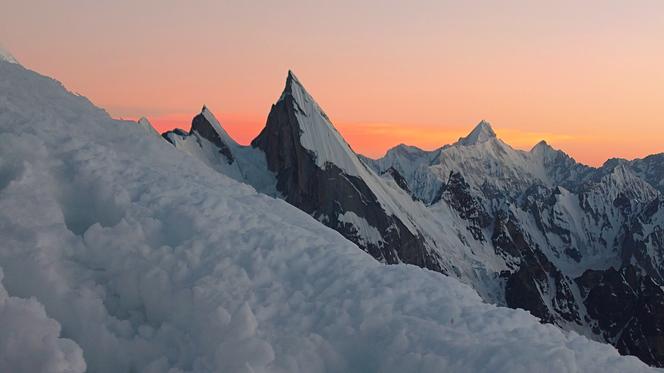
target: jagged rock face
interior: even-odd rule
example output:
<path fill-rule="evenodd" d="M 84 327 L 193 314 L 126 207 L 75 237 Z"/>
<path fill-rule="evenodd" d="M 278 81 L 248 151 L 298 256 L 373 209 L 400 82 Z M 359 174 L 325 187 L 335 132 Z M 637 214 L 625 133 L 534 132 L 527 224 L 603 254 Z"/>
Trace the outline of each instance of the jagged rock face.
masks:
<path fill-rule="evenodd" d="M 515 271 L 502 273 L 502 277 L 506 278 L 505 295 L 507 306 L 525 309 L 549 323 L 555 323 L 559 320 L 580 323 L 579 307 L 576 303 L 568 280 L 556 266 L 538 249 L 533 247 L 525 237 L 516 218 L 512 215 L 502 213 L 497 216 L 492 242 L 498 254 L 508 258 L 508 262 Z"/>
<path fill-rule="evenodd" d="M 617 347 L 622 353 L 635 355 L 648 363 L 659 366 L 664 364 L 659 343 L 664 337 L 661 325 L 662 313 L 661 262 L 662 242 L 660 234 L 663 220 L 659 208 L 661 202 L 648 185 L 618 169 L 611 173 L 602 175 L 583 186 L 578 196 L 559 187 L 551 189 L 535 185 L 525 194 L 521 208 L 527 213 L 520 216 L 534 220 L 532 224 L 516 221 L 512 215 L 506 223 L 498 218 L 493 243 L 496 248 L 519 258 L 517 270 L 502 275 L 507 279 L 505 290 L 507 305 L 527 309 L 544 320 L 561 326 L 578 325 Z M 621 266 L 621 270 L 607 269 L 587 270 L 573 282 L 569 280 L 578 269 L 599 264 Z M 648 203 L 643 202 L 654 196 L 654 200 Z M 541 234 L 544 240 L 534 238 Z"/>
<path fill-rule="evenodd" d="M 626 233 L 622 246 L 622 258 L 624 266 L 634 262 L 647 274 L 659 284 L 664 284 L 664 248 L 664 215 L 664 199 L 658 198 L 647 205 L 643 210 L 636 218 L 632 219 L 632 224 Z"/>
<path fill-rule="evenodd" d="M 470 223 L 467 228 L 471 233 L 474 239 L 481 241 L 486 240 L 482 231 L 491 224 L 492 220 L 491 216 L 486 212 L 480 200 L 471 193 L 470 187 L 461 174 L 457 172 L 451 172 L 447 183 L 441 187 L 439 194 L 431 203 L 434 204 L 441 200 L 445 201 L 454 209 L 458 212 L 460 217 L 466 220 Z"/>
<path fill-rule="evenodd" d="M 650 276 L 640 273 L 639 269 L 631 265 L 625 265 L 619 271 L 612 267 L 603 271 L 595 271 L 589 270 L 576 280 L 585 298 L 584 302 L 589 316 L 596 320 L 595 331 L 617 347 L 621 353 L 637 356 L 650 365 L 662 366 L 664 359 L 664 290 Z"/>
<path fill-rule="evenodd" d="M 328 226 L 338 231 L 377 259 L 391 264 L 403 262 L 441 271 L 439 260 L 426 248 L 423 237 L 412 233 L 400 219 L 387 213 L 372 190 L 365 181 L 354 175 L 350 175 L 336 165 L 328 162 L 322 169 L 317 163 L 317 154 L 303 146 L 301 140 L 302 124 L 296 114 L 300 107 L 293 94 L 294 84 L 299 84 L 293 76 L 289 75 L 284 93 L 281 98 L 271 109 L 264 129 L 252 143 L 253 146 L 262 150 L 266 156 L 268 168 L 277 175 L 277 189 L 283 196 L 286 201 L 315 217 Z M 378 234 L 372 240 L 368 240 L 357 223 L 356 217 L 368 225 L 368 229 L 376 229 Z"/>
<path fill-rule="evenodd" d="M 386 174 L 390 175 L 397 185 L 404 191 L 412 196 L 412 192 L 411 192 L 406 179 L 399 173 L 399 171 L 392 167 L 390 167 L 382 174 Z"/>

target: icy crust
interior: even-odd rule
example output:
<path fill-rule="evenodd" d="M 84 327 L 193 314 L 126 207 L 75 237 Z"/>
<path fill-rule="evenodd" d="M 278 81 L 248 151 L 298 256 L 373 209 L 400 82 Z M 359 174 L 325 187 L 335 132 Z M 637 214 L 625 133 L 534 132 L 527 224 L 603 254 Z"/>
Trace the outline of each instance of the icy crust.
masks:
<path fill-rule="evenodd" d="M 482 371 L 621 372 L 654 371 L 632 357 L 620 357 L 614 348 L 539 322 L 528 313 L 484 304 L 470 288 L 451 278 L 411 266 L 382 266 L 338 234 L 286 203 L 258 194 L 251 188 L 213 171 L 130 122 L 114 121 L 45 78 L 14 65 L 0 62 L 0 237 L 0 262 L 5 274 L 3 283 L 10 297 L 33 298 L 46 309 L 37 319 L 52 318 L 62 326 L 62 333 L 81 347 L 90 372 L 327 372 Z M 59 342 L 64 358 L 51 360 L 50 371 L 82 371 L 84 366 L 73 343 Z M 48 330 L 12 320 L 20 335 L 35 335 Z M 7 349 L 0 356 L 17 364 L 28 364 L 20 349 Z M 38 340 L 43 344 L 55 338 L 55 329 L 50 329 L 49 338 Z M 62 118 L 63 105 L 66 113 L 79 113 L 76 117 Z M 12 340 L 30 350 L 31 343 Z M 40 358 L 53 355 L 33 350 Z"/>

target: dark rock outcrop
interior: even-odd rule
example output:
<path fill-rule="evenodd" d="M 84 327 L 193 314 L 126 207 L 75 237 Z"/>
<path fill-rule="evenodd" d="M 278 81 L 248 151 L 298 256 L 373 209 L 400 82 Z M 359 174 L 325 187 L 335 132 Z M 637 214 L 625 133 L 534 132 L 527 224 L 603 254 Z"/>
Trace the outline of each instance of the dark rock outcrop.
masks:
<path fill-rule="evenodd" d="M 389 167 L 383 174 L 387 174 L 391 176 L 397 185 L 403 190 L 410 195 L 412 195 L 412 192 L 411 192 L 406 179 L 393 167 Z"/>
<path fill-rule="evenodd" d="M 508 258 L 508 263 L 514 263 L 515 272 L 504 272 L 501 277 L 506 278 L 505 293 L 505 298 L 507 305 L 513 308 L 521 308 L 529 311 L 544 322 L 555 323 L 562 320 L 582 324 L 579 312 L 569 281 L 555 265 L 538 249 L 532 246 L 526 239 L 515 217 L 507 213 L 500 213 L 497 217 L 492 242 L 497 252 L 501 255 Z"/>
<path fill-rule="evenodd" d="M 485 211 L 480 199 L 471 193 L 469 184 L 466 183 L 461 173 L 451 171 L 447 183 L 443 185 L 431 204 L 434 204 L 442 200 L 446 201 L 450 206 L 456 210 L 461 218 L 467 220 L 469 223 L 467 227 L 468 231 L 472 234 L 473 238 L 480 241 L 487 241 L 482 231 L 490 225 L 492 221 L 491 216 Z"/>
<path fill-rule="evenodd" d="M 612 267 L 603 271 L 589 270 L 576 280 L 579 286 L 589 316 L 596 321 L 595 332 L 602 335 L 609 342 L 616 346 L 622 354 L 634 355 L 650 365 L 661 366 L 664 359 L 664 290 L 647 275 L 642 273 L 635 266 L 627 265 L 617 270 Z"/>

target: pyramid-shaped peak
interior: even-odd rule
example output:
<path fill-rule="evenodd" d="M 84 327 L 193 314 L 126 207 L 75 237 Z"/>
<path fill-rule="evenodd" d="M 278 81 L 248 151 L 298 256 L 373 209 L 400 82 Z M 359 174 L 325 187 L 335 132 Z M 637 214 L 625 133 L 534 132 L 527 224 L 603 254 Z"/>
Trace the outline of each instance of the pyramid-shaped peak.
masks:
<path fill-rule="evenodd" d="M 193 118 L 190 133 L 195 132 L 212 142 L 218 145 L 221 141 L 227 145 L 233 145 L 237 143 L 233 140 L 223 128 L 220 123 L 211 111 L 204 104 L 200 113 Z"/>
<path fill-rule="evenodd" d="M 298 78 L 297 77 L 292 70 L 289 69 L 288 71 L 287 80 L 293 80 L 297 82 L 299 82 Z"/>
<path fill-rule="evenodd" d="M 532 153 L 537 153 L 550 151 L 555 150 L 555 149 L 544 140 L 542 140 L 536 144 L 530 151 Z"/>
<path fill-rule="evenodd" d="M 279 154 L 291 146 L 298 148 L 303 148 L 315 157 L 315 162 L 321 169 L 325 169 L 331 164 L 342 170 L 347 174 L 355 176 L 360 175 L 366 167 L 359 159 L 333 125 L 329 118 L 315 100 L 305 89 L 293 72 L 289 70 L 285 88 L 280 98 L 272 107 L 266 126 L 252 143 L 252 146 L 262 149 L 270 157 L 286 157 Z"/>
<path fill-rule="evenodd" d="M 473 145 L 483 143 L 497 137 L 491 126 L 489 122 L 482 120 L 467 136 L 459 139 L 459 143 L 463 145 Z"/>
<path fill-rule="evenodd" d="M 306 90 L 300 81 L 291 69 L 288 73 L 285 87 L 279 100 L 280 101 L 287 97 L 293 97 L 300 107 L 300 108 L 304 107 L 305 102 L 314 102 L 311 96 Z"/>

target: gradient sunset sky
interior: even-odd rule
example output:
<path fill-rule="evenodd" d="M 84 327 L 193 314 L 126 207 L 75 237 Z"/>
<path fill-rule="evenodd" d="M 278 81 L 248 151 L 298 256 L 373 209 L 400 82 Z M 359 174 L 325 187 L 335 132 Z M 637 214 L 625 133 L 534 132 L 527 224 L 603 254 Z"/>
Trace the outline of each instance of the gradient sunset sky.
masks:
<path fill-rule="evenodd" d="M 431 150 L 466 135 L 481 119 L 489 120 L 500 137 L 517 148 L 528 149 L 542 138 L 583 162 L 597 166 L 610 157 L 633 158 L 664 151 L 664 0 L 627 1 L 599 0 L 570 1 L 326 1 L 98 0 L 60 0 L 56 1 L 2 0 L 0 15 L 0 43 L 25 66 L 63 82 L 70 90 L 83 94 L 116 117 L 131 118 L 147 116 L 160 131 L 174 127 L 189 129 L 191 118 L 205 103 L 239 142 L 248 143 L 263 127 L 271 105 L 282 91 L 288 69 L 293 70 L 356 151 L 375 157 L 401 142 Z"/>

